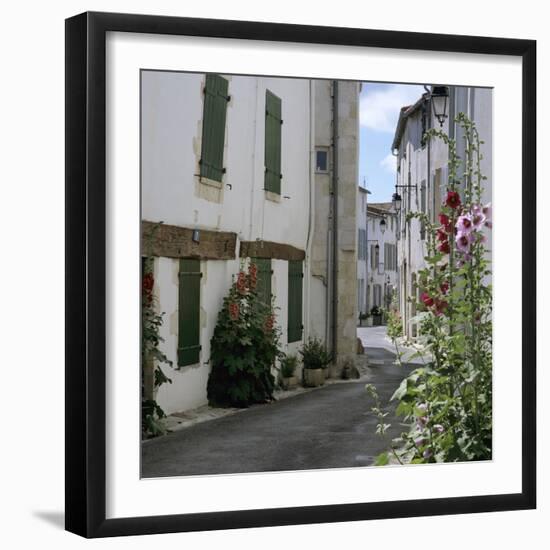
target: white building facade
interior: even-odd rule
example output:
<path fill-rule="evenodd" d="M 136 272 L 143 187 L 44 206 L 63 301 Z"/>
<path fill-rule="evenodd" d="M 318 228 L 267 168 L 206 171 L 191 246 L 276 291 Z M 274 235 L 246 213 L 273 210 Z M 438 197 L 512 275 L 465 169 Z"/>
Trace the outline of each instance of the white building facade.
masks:
<path fill-rule="evenodd" d="M 326 293 L 312 288 L 311 250 L 319 223 L 315 212 L 317 150 L 315 140 L 316 86 L 325 85 L 325 81 L 150 71 L 142 71 L 142 255 L 154 256 L 154 292 L 165 318 L 161 328 L 162 350 L 177 368 L 164 369 L 173 382 L 159 387 L 156 400 L 168 414 L 201 406 L 207 402 L 206 389 L 209 372 L 210 343 L 222 302 L 242 264 L 253 260 L 260 266 L 259 279 L 274 297 L 277 324 L 282 329 L 281 348 L 287 353 L 296 353 L 312 331 L 311 303 L 326 300 Z M 332 143 L 328 143 L 327 173 L 331 172 L 335 156 Z M 346 96 L 346 102 L 358 103 L 358 90 Z M 330 100 L 326 106 L 328 121 L 333 119 Z M 325 220 L 320 226 L 324 228 L 332 224 Z M 355 297 L 355 276 L 351 290 Z M 321 321 L 331 324 L 327 316 Z"/>

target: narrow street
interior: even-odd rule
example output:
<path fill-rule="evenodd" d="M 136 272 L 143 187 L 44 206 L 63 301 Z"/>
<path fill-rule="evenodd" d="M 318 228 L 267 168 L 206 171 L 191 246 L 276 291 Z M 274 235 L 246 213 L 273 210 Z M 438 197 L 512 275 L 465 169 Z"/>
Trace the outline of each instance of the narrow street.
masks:
<path fill-rule="evenodd" d="M 373 330 L 373 342 L 380 346 L 380 338 L 385 326 L 373 329 L 358 329 L 369 357 L 369 374 L 356 381 L 329 384 L 321 388 L 266 405 L 258 405 L 239 413 L 208 421 L 142 443 L 142 477 L 220 474 L 308 469 L 342 468 L 372 465 L 374 458 L 387 448 L 387 442 L 375 434 L 377 420 L 370 411 L 372 400 L 364 391 L 365 383 L 372 383 L 377 387 L 383 404 L 390 413 L 386 420 L 393 425 L 388 434 L 389 439 L 396 436 L 403 430 L 393 415 L 394 404 L 388 404 L 389 398 L 412 366 L 401 367 L 393 364 L 396 355 L 384 347 L 370 347 L 371 340 L 367 335 Z"/>

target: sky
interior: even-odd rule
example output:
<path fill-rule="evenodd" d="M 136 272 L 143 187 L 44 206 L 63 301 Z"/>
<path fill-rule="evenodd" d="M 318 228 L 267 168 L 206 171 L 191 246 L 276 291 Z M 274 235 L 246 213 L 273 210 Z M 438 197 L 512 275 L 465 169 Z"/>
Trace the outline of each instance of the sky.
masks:
<path fill-rule="evenodd" d="M 368 202 L 390 202 L 394 191 L 395 179 L 395 158 L 391 153 L 391 146 L 394 136 L 399 113 L 401 107 L 415 103 L 425 91 L 423 87 L 418 85 L 384 84 L 364 82 L 362 88 L 360 98 L 360 141 L 359 182 L 362 186 L 364 180 L 368 190 L 372 193 L 368 198 Z"/>

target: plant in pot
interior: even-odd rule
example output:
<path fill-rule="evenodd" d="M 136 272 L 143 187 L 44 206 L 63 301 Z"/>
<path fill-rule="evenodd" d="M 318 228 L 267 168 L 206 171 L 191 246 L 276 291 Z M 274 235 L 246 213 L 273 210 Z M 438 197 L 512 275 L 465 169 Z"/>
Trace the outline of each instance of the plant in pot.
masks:
<path fill-rule="evenodd" d="M 286 355 L 281 359 L 280 368 L 280 384 L 283 389 L 288 390 L 292 389 L 296 387 L 298 383 L 298 379 L 295 373 L 298 363 L 298 359 L 296 355 Z"/>
<path fill-rule="evenodd" d="M 381 325 L 382 321 L 382 311 L 380 307 L 378 306 L 373 306 L 371 309 L 371 314 L 373 318 L 373 326 L 377 326 Z"/>
<path fill-rule="evenodd" d="M 364 321 L 368 320 L 369 316 L 369 313 L 367 312 L 360 312 L 359 315 L 359 325 L 360 327 L 363 326 L 363 321 Z"/>
<path fill-rule="evenodd" d="M 326 377 L 325 368 L 328 372 L 328 365 L 330 362 L 330 356 L 321 340 L 316 338 L 309 338 L 300 351 L 302 357 L 303 367 L 303 381 L 305 386 L 312 387 L 323 385 Z"/>

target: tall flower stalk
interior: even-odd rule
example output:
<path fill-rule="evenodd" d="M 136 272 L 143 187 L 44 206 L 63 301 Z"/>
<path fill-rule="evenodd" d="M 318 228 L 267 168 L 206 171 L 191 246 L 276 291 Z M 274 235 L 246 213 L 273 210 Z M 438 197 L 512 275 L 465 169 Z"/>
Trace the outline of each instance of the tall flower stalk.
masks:
<path fill-rule="evenodd" d="M 446 192 L 437 223 L 432 223 L 424 213 L 408 212 L 408 219 L 419 218 L 425 225 L 427 233 L 426 267 L 418 272 L 422 291 L 418 307 L 422 309 L 420 331 L 427 343 L 422 367 L 416 369 L 404 380 L 392 398 L 399 401 L 397 413 L 404 416 L 411 428 L 398 439 L 400 460 L 414 463 L 482 460 L 491 459 L 492 437 L 492 290 L 489 252 L 486 247 L 487 233 L 492 227 L 491 204 L 482 204 L 483 188 L 486 178 L 481 172 L 481 141 L 474 123 L 461 113 L 455 118 L 464 135 L 464 159 L 458 158 L 456 143 L 442 131 L 433 129 L 427 133 L 427 139 L 440 139 L 447 145 L 449 157 L 449 175 Z"/>

